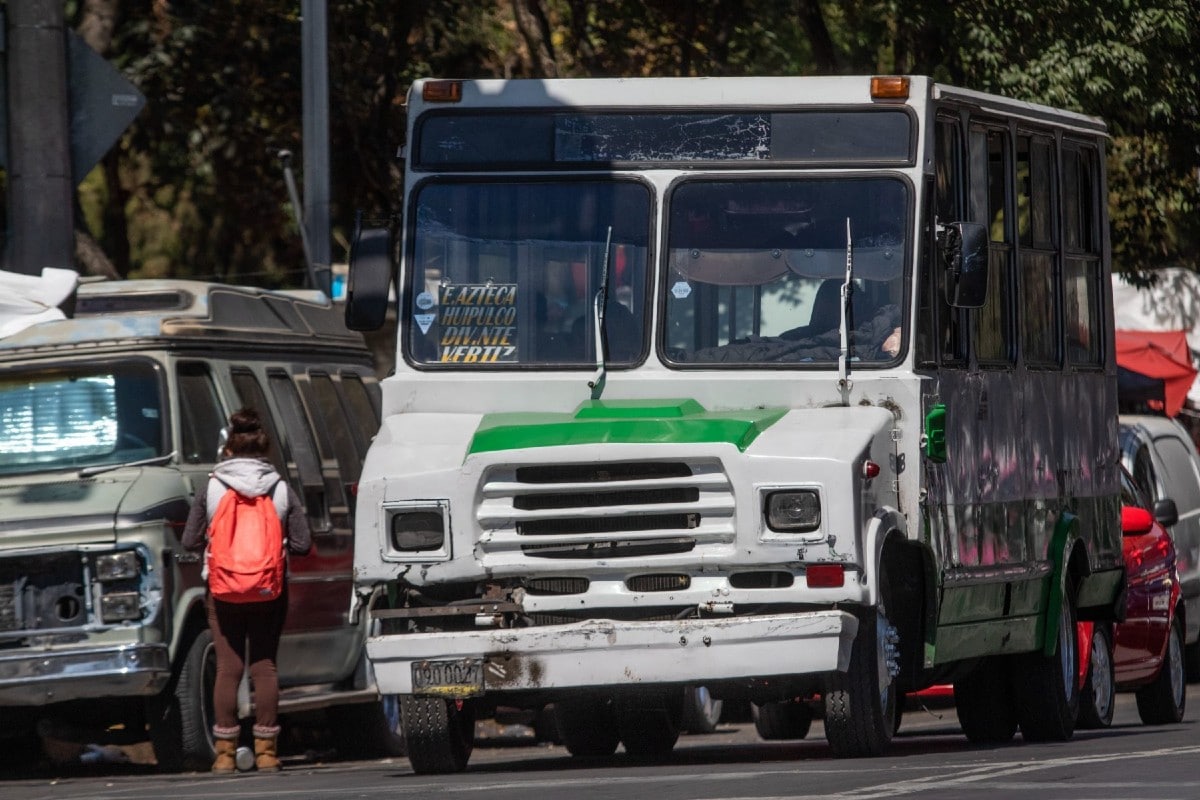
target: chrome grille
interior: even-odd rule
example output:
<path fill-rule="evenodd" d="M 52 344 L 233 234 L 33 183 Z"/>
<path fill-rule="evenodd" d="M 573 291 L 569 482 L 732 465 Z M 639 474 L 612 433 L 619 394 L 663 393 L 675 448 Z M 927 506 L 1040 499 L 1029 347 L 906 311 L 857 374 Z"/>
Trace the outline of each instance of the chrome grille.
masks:
<path fill-rule="evenodd" d="M 683 553 L 708 545 L 733 542 L 735 502 L 730 483 L 718 459 L 689 459 L 670 461 L 610 462 L 495 467 L 485 472 L 477 518 L 481 530 L 480 549 L 484 557 L 520 554 L 528 558 L 577 559 L 621 558 Z"/>

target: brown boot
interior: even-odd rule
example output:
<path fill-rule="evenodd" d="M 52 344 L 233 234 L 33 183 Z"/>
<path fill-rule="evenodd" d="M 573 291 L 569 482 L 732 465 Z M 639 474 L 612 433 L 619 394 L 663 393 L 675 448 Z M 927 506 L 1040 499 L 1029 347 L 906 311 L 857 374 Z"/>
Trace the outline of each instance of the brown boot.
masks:
<path fill-rule="evenodd" d="M 216 753 L 216 758 L 212 766 L 212 773 L 231 774 L 236 771 L 236 740 L 232 739 L 216 738 L 214 742 Z"/>
<path fill-rule="evenodd" d="M 277 735 L 263 736 L 255 733 L 255 763 L 258 771 L 277 771 L 281 770 L 281 764 L 277 757 Z"/>

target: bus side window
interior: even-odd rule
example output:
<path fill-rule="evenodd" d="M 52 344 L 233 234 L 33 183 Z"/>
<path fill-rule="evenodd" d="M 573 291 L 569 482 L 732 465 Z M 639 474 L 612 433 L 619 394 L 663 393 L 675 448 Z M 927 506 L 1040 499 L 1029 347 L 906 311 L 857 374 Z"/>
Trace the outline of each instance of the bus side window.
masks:
<path fill-rule="evenodd" d="M 1099 224 L 1099 158 L 1095 148 L 1065 141 L 1062 151 L 1063 171 L 1063 231 L 1066 337 L 1069 360 L 1077 366 L 1098 367 L 1103 365 L 1104 357 L 1101 346 L 1104 325 L 1101 276 L 1103 270 Z"/>
<path fill-rule="evenodd" d="M 1008 179 L 1011 163 L 1008 132 L 1004 129 L 973 126 L 970 133 L 970 207 L 972 220 L 987 225 L 990 237 L 987 298 L 983 307 L 977 311 L 974 341 L 976 359 L 982 365 L 1007 366 L 1015 360 L 1012 332 L 1011 272 L 1012 266 L 1012 234 L 1008 211 Z"/>
<path fill-rule="evenodd" d="M 961 122 L 956 118 L 944 117 L 938 119 L 936 125 L 934 195 L 937 223 L 944 224 L 964 220 L 963 197 L 966 184 L 963 155 L 963 142 Z M 970 311 L 949 306 L 942 284 L 944 267 L 932 243 L 925 264 L 928 271 L 928 290 L 923 296 L 934 295 L 930 301 L 936 309 L 941 363 L 965 365 L 969 356 L 967 331 Z"/>

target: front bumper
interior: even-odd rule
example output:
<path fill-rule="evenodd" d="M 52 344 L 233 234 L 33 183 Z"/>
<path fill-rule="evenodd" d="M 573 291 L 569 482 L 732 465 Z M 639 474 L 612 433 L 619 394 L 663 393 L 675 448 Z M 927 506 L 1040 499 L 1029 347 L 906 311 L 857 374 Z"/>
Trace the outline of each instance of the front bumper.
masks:
<path fill-rule="evenodd" d="M 642 622 L 595 620 L 566 625 L 459 632 L 385 635 L 369 638 L 366 647 L 382 694 L 412 694 L 412 664 L 423 661 L 483 658 L 484 691 L 488 692 L 661 683 L 701 683 L 718 680 L 846 671 L 858 622 L 852 614 L 840 610 L 795 614 Z"/>
<path fill-rule="evenodd" d="M 157 694 L 166 686 L 171 674 L 167 645 L 127 645 L 101 649 L 4 652 L 0 650 L 0 706 L 35 706 L 73 700 L 110 696 L 145 696 Z"/>

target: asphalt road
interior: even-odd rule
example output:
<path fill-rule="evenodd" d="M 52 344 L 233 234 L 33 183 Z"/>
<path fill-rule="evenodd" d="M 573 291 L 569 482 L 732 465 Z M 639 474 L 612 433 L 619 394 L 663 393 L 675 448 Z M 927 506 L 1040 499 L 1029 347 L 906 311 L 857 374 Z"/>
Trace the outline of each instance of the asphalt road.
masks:
<path fill-rule="evenodd" d="M 1038 800 L 1191 800 L 1200 797 L 1200 726 L 1191 718 L 1200 718 L 1200 685 L 1189 686 L 1189 714 L 1180 726 L 1148 727 L 1140 724 L 1132 695 L 1120 695 L 1113 728 L 1101 731 L 1079 731 L 1070 743 L 1027 745 L 1019 737 L 1003 747 L 975 747 L 962 736 L 952 708 L 909 711 L 887 757 L 847 761 L 832 759 L 817 722 L 806 741 L 762 743 L 749 723 L 722 724 L 714 734 L 683 736 L 669 762 L 653 765 L 631 763 L 622 754 L 600 761 L 575 761 L 560 747 L 499 739 L 475 750 L 467 770 L 459 775 L 415 776 L 405 759 L 354 762 L 326 760 L 318 753 L 290 755 L 281 774 L 218 777 L 207 774 L 158 775 L 150 767 L 134 765 L 61 765 L 34 776 L 0 776 L 0 797 L 28 800 L 141 800 L 214 798 L 346 800 L 446 796 L 468 800 L 608 800 L 616 798 L 667 800 L 796 800 L 835 798 L 846 800 L 911 797 L 933 800 L 997 800 L 1027 795 Z"/>

